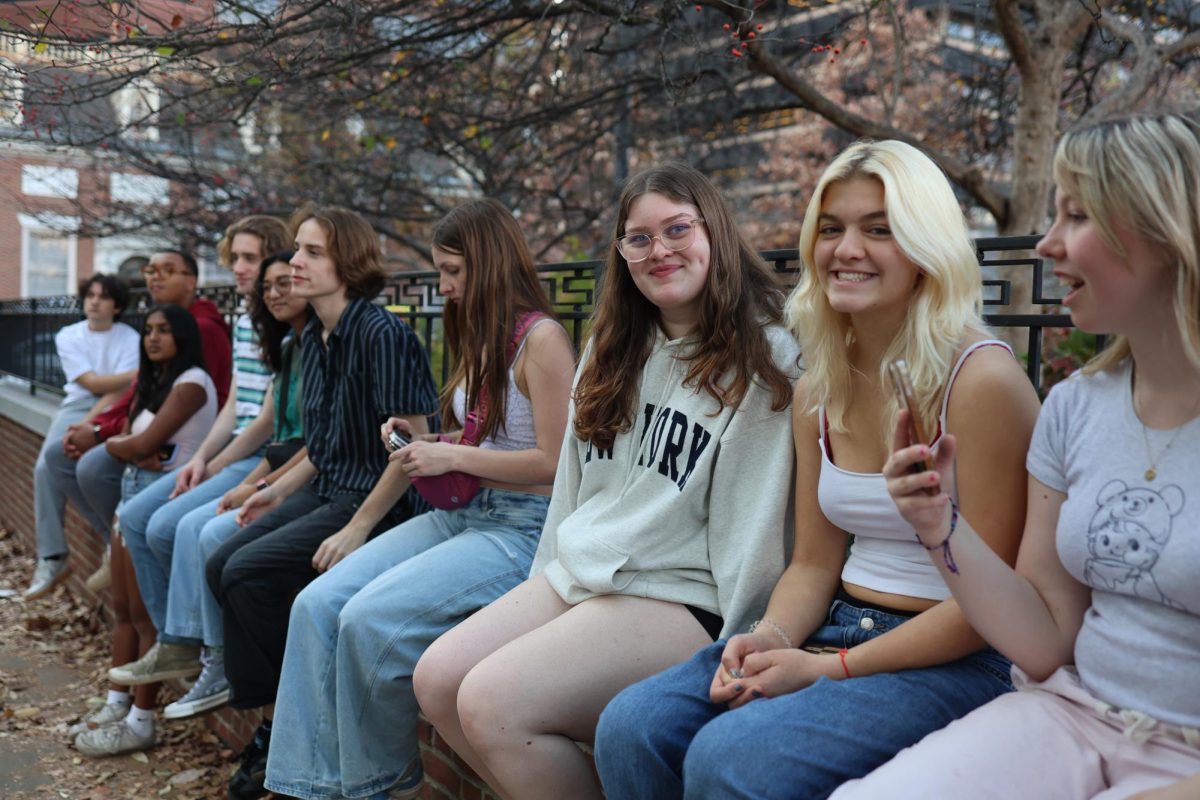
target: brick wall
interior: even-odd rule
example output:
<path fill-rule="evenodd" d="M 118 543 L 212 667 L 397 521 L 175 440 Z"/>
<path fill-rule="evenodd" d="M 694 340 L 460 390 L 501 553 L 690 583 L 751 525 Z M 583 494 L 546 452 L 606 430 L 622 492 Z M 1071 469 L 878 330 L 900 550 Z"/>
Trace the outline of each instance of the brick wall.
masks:
<path fill-rule="evenodd" d="M 0 523 L 15 534 L 31 552 L 36 548 L 33 508 L 33 468 L 42 443 L 42 434 L 16 422 L 0 413 L 0 476 Z M 422 797 L 429 800 L 497 800 L 486 786 L 437 734 L 423 718 L 419 727 L 422 755 L 427 777 Z M 108 600 L 106 591 L 99 598 L 84 587 L 84 581 L 99 566 L 103 545 L 69 503 L 66 526 L 73 568 L 68 584 L 69 590 L 92 604 Z M 206 724 L 233 749 L 239 750 L 250 738 L 259 721 L 258 713 L 241 712 L 227 708 L 205 716 Z"/>

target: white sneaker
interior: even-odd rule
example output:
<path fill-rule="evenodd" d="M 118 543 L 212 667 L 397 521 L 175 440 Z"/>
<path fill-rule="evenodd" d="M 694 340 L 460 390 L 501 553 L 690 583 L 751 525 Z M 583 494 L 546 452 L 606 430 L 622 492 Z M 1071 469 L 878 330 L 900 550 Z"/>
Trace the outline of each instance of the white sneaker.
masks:
<path fill-rule="evenodd" d="M 82 732 L 76 738 L 74 742 L 76 748 L 81 754 L 91 757 L 103 757 L 150 749 L 156 745 L 156 735 L 154 730 L 146 737 L 138 736 L 124 720 L 118 723 Z"/>
<path fill-rule="evenodd" d="M 116 703 L 107 703 L 102 706 L 83 716 L 79 722 L 71 726 L 68 730 L 68 734 L 72 739 L 82 732 L 113 724 L 124 720 L 128 714 L 131 705 Z"/>
<path fill-rule="evenodd" d="M 65 555 L 60 558 L 54 559 L 39 558 L 31 584 L 23 594 L 23 599 L 27 601 L 35 600 L 48 594 L 67 579 L 71 571 L 67 556 Z"/>

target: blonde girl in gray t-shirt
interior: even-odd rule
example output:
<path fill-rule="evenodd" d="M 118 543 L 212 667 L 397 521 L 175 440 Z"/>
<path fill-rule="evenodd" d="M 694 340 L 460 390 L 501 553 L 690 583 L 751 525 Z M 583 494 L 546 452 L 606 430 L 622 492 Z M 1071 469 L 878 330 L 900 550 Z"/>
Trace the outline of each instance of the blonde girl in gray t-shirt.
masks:
<path fill-rule="evenodd" d="M 955 447 L 949 436 L 936 457 L 938 477 L 906 472 L 923 454 L 897 436 L 885 473 L 898 506 L 931 554 L 974 628 L 1013 661 L 1016 692 L 999 698 L 924 740 L 866 778 L 844 786 L 834 797 L 1113 798 L 1179 798 L 1200 796 L 1200 506 L 1200 163 L 1200 123 L 1181 114 L 1132 115 L 1080 128 L 1064 136 L 1055 159 L 1056 221 L 1036 249 L 1068 289 L 1064 301 L 1079 328 L 1118 337 L 1084 371 L 1053 390 L 1039 419 L 1028 459 L 1030 476 L 1025 534 L 1015 571 L 993 555 L 950 501 Z M 942 491 L 934 498 L 917 491 L 939 479 Z"/>

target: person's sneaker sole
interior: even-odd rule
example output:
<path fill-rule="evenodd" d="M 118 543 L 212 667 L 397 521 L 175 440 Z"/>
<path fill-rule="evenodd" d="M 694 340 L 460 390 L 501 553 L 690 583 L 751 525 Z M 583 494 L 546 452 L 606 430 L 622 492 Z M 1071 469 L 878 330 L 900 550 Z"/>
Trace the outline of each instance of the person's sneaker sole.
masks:
<path fill-rule="evenodd" d="M 229 688 L 200 699 L 183 704 L 177 702 L 169 704 L 164 710 L 163 715 L 164 719 L 182 719 L 194 716 L 219 708 L 228 704 L 231 694 Z"/>
<path fill-rule="evenodd" d="M 123 666 L 110 668 L 108 675 L 110 681 L 120 685 L 134 686 L 155 683 L 177 678 L 191 679 L 196 677 L 200 674 L 202 667 L 198 662 L 194 667 L 179 668 L 152 673 L 148 675 L 137 675 L 125 670 Z"/>
<path fill-rule="evenodd" d="M 26 601 L 33 601 L 39 599 L 48 595 L 65 582 L 72 572 L 72 568 L 69 564 L 51 580 L 51 582 L 41 589 L 33 593 L 22 593 L 22 599 Z"/>

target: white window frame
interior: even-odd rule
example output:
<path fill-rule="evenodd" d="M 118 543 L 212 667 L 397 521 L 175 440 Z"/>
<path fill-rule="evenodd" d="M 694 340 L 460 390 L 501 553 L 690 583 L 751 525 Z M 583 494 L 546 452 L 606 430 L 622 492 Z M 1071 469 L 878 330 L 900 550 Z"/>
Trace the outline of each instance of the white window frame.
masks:
<path fill-rule="evenodd" d="M 159 137 L 158 121 L 161 99 L 161 93 L 158 86 L 148 78 L 141 77 L 131 81 L 112 95 L 113 104 L 122 137 L 152 141 L 157 141 Z"/>
<path fill-rule="evenodd" d="M 5 123 L 14 128 L 21 128 L 24 123 L 23 113 L 24 93 L 24 75 L 10 59 L 0 58 L 0 98 L 4 98 L 4 105 L 0 107 L 0 123 Z"/>
<path fill-rule="evenodd" d="M 35 216 L 24 214 L 18 214 L 18 221 L 21 227 L 21 286 L 20 293 L 22 297 L 30 297 L 30 284 L 29 267 L 31 244 L 31 235 L 37 233 L 53 233 L 61 236 L 64 230 L 74 230 L 78 228 L 79 218 L 61 215 L 47 214 Z M 66 284 L 60 294 L 70 295 L 75 293 L 77 279 L 78 238 L 75 233 L 63 235 L 67 242 L 67 269 Z"/>
<path fill-rule="evenodd" d="M 79 174 L 77 169 L 50 164 L 23 164 L 21 168 L 21 192 L 28 196 L 70 199 L 77 199 L 78 195 Z"/>

